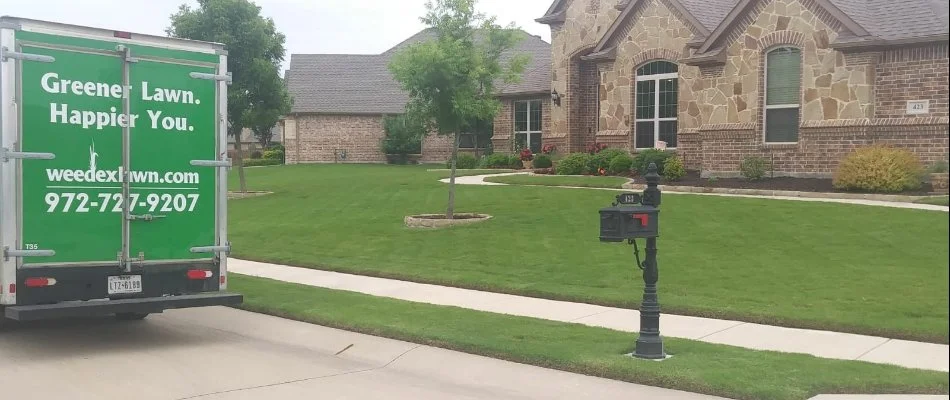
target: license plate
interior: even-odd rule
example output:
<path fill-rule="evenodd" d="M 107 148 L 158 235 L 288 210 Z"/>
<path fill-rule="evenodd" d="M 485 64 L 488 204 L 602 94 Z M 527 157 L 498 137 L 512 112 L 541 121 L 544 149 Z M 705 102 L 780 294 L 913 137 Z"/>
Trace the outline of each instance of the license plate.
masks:
<path fill-rule="evenodd" d="M 140 293 L 142 290 L 142 282 L 141 275 L 124 275 L 120 276 L 108 276 L 108 294 L 112 295 L 115 294 L 125 294 Z"/>

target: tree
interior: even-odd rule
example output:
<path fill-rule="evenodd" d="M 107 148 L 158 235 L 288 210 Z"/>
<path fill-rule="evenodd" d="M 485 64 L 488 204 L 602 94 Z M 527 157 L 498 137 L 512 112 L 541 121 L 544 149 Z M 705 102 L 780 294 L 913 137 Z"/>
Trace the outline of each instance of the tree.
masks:
<path fill-rule="evenodd" d="M 528 60 L 526 56 L 511 57 L 507 62 L 502 62 L 503 53 L 514 46 L 524 34 L 512 25 L 504 28 L 496 24 L 496 19 L 474 11 L 476 0 L 429 0 L 426 5 L 427 13 L 421 19 L 435 34 L 435 39 L 409 46 L 395 55 L 389 66 L 394 78 L 408 91 L 410 99 L 405 112 L 425 122 L 429 131 L 452 136 L 451 170 L 446 218 L 453 219 L 454 213 L 456 167 L 459 143 L 459 134 L 479 120 L 492 120 L 501 105 L 495 96 L 495 83 L 500 80 L 509 83 L 518 80 Z"/>
<path fill-rule="evenodd" d="M 259 130 L 262 125 L 273 126 L 279 116 L 287 111 L 290 101 L 278 71 L 285 54 L 283 34 L 277 31 L 273 19 L 261 17 L 260 7 L 247 0 L 197 0 L 198 8 L 193 8 L 185 4 L 180 6 L 179 11 L 171 16 L 171 26 L 166 29 L 166 33 L 174 37 L 223 43 L 228 51 L 228 68 L 232 75 L 232 81 L 228 91 L 228 134 L 235 138 L 235 157 L 240 179 L 240 191 L 246 192 L 241 133 L 245 127 Z"/>

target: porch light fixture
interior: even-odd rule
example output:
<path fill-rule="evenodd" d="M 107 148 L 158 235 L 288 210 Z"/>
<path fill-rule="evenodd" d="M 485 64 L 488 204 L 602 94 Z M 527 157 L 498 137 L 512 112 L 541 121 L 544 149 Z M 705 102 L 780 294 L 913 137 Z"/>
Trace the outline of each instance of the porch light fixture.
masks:
<path fill-rule="evenodd" d="M 555 88 L 551 93 L 551 99 L 554 105 L 556 106 L 560 106 L 560 96 L 558 92 L 557 92 Z"/>

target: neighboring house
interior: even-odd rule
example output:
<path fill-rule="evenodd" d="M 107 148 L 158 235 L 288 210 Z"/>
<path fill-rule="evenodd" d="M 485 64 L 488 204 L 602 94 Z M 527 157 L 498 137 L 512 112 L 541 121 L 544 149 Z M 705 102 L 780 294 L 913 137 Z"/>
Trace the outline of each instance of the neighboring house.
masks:
<path fill-rule="evenodd" d="M 255 151 L 262 151 L 263 149 L 257 137 L 250 128 L 246 128 L 242 131 L 241 138 L 241 143 L 243 152 L 248 155 Z M 272 133 L 271 142 L 273 144 L 282 144 L 283 130 L 282 124 L 278 123 L 271 129 Z M 232 152 L 235 148 L 235 142 L 234 137 L 228 135 L 228 150 Z"/>
<path fill-rule="evenodd" d="M 560 152 L 582 151 L 588 143 L 598 142 L 635 151 L 657 146 L 661 141 L 684 157 L 687 167 L 708 175 L 735 176 L 742 158 L 757 155 L 773 161 L 776 175 L 830 176 L 840 159 L 854 148 L 882 142 L 911 149 L 927 164 L 948 159 L 948 0 L 556 0 L 539 22 L 550 25 L 552 33 L 552 86 L 562 100 L 548 111 L 551 101 L 541 102 L 543 119 L 550 117 L 551 124 L 542 126 L 540 140 L 557 146 Z M 504 128 L 494 134 L 498 140 L 508 132 Z"/>
<path fill-rule="evenodd" d="M 383 116 L 403 113 L 409 96 L 392 77 L 388 65 L 396 51 L 411 44 L 433 39 L 435 34 L 427 28 L 382 54 L 374 55 L 328 54 L 293 54 L 286 77 L 289 91 L 294 100 L 292 110 L 282 121 L 287 164 L 342 162 L 367 163 L 387 161 L 380 145 L 384 137 Z M 503 106 L 493 125 L 494 134 L 490 140 L 495 150 L 509 151 L 517 137 L 539 146 L 542 133 L 548 131 L 549 125 L 545 120 L 550 108 L 551 46 L 539 38 L 526 33 L 516 47 L 503 55 L 503 61 L 515 54 L 528 54 L 531 59 L 519 83 L 498 86 L 499 96 Z M 451 142 L 449 138 L 429 134 L 422 144 L 422 162 L 443 162 L 451 156 Z M 463 152 L 474 152 L 489 145 L 486 138 L 463 134 L 460 144 Z"/>

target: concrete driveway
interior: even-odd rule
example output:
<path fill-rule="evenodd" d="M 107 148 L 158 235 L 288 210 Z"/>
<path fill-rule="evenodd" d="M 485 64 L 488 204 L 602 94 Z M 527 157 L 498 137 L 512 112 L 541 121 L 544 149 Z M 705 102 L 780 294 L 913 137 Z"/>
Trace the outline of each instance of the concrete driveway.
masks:
<path fill-rule="evenodd" d="M 197 399 L 220 400 L 243 399 L 440 399 L 589 399 L 700 400 L 714 397 L 649 387 L 551 370 L 322 327 L 228 308 L 209 308 L 168 311 L 139 322 L 117 322 L 107 319 L 16 324 L 0 329 L 0 386 L 4 398 L 55 399 Z"/>

